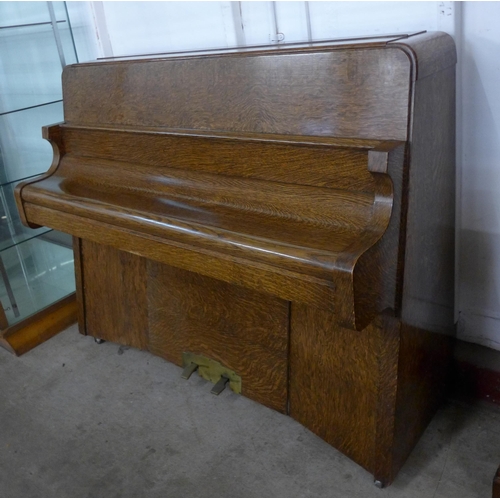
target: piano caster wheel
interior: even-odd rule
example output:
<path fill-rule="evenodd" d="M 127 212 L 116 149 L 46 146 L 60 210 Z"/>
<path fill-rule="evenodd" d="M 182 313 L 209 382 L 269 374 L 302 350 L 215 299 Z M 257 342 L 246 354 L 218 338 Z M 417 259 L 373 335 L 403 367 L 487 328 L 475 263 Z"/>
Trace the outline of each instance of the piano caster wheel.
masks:
<path fill-rule="evenodd" d="M 94 337 L 94 339 L 95 343 L 100 344 L 102 344 L 106 341 L 103 339 Z"/>
<path fill-rule="evenodd" d="M 375 480 L 374 483 L 376 487 L 381 489 L 384 488 L 384 484 L 383 482 L 379 480 Z"/>

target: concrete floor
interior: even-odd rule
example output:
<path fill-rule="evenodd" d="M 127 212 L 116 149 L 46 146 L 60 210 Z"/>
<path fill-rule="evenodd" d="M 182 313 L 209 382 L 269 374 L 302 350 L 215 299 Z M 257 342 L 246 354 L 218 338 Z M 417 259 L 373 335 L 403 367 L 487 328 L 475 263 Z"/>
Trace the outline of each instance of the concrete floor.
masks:
<path fill-rule="evenodd" d="M 373 484 L 371 475 L 290 418 L 279 414 L 227 390 L 217 397 L 210 394 L 211 384 L 195 375 L 188 381 L 181 379 L 179 368 L 147 353 L 109 343 L 98 345 L 90 338 L 81 337 L 73 327 L 18 359 L 0 348 L 0 497 L 403 497 L 491 497 L 491 482 L 500 460 L 500 411 L 495 407 L 448 402 L 438 413 L 392 486 L 379 491 Z"/>

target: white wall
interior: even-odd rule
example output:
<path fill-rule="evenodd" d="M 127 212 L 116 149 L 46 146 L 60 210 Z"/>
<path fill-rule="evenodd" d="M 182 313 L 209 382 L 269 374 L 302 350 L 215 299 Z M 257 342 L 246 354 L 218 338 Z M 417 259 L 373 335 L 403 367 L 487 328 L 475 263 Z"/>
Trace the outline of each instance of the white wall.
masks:
<path fill-rule="evenodd" d="M 285 1 L 271 2 L 224 2 L 220 1 L 186 2 L 83 2 L 93 10 L 101 56 L 119 56 L 201 48 L 211 48 L 240 45 L 264 44 L 275 40 L 277 32 L 282 33 L 286 42 L 307 40 L 309 35 L 314 39 L 336 38 L 346 36 L 397 33 L 440 29 L 453 6 L 452 2 L 292 2 Z M 68 5 L 77 3 L 68 1 Z"/>
<path fill-rule="evenodd" d="M 459 135 L 462 173 L 461 226 L 459 236 L 461 254 L 459 275 L 460 311 L 459 335 L 463 339 L 489 346 L 500 350 L 500 2 L 466 2 L 463 6 L 463 34 L 461 52 L 462 65 L 461 69 L 462 95 L 461 103 L 462 125 Z"/>
<path fill-rule="evenodd" d="M 77 11 L 81 33 L 93 33 L 93 42 L 83 43 L 88 59 L 93 50 L 100 56 L 116 56 L 193 49 L 269 43 L 283 37 L 285 42 L 363 35 L 397 33 L 425 30 L 443 30 L 455 37 L 459 55 L 457 86 L 457 153 L 458 185 L 457 236 L 458 246 L 457 315 L 459 322 L 459 338 L 500 350 L 500 40 L 500 2 L 314 2 L 82 2 Z M 94 24 L 89 28 L 88 19 Z"/>

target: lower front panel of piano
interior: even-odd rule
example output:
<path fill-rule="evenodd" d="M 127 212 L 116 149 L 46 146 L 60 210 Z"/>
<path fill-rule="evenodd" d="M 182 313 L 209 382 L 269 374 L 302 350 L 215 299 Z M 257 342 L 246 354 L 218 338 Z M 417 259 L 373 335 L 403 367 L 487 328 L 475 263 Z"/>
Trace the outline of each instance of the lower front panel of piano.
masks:
<path fill-rule="evenodd" d="M 84 305 L 85 333 L 95 337 L 147 350 L 182 367 L 182 354 L 186 352 L 204 356 L 220 363 L 242 377 L 242 395 L 283 413 L 287 412 L 287 393 L 289 302 L 281 299 L 159 263 L 103 245 L 84 240 L 80 244 Z"/>
<path fill-rule="evenodd" d="M 270 295 L 173 267 L 87 240 L 75 240 L 78 291 L 81 298 L 80 328 L 83 333 L 110 341 L 147 350 L 182 367 L 182 354 L 187 352 L 214 360 L 241 377 L 241 394 L 255 401 L 291 416 L 372 473 L 381 485 L 390 484 L 432 416 L 442 396 L 452 339 L 408 327 L 389 315 L 383 315 L 361 332 L 338 327 L 333 313 L 297 303 L 291 303 Z"/>

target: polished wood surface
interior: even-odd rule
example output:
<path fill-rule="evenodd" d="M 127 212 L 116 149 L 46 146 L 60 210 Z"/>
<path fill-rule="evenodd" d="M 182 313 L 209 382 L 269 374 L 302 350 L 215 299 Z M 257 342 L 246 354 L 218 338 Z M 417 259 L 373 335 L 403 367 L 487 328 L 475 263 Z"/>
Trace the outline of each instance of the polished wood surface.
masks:
<path fill-rule="evenodd" d="M 397 368 L 397 375 L 392 374 L 393 380 L 397 380 L 397 391 L 395 403 L 394 446 L 391 461 L 390 476 L 394 477 L 402 466 L 418 440 L 443 400 L 451 377 L 451 366 L 452 354 L 455 338 L 449 335 L 435 333 L 424 330 L 402 323 L 399 342 L 399 360 Z"/>
<path fill-rule="evenodd" d="M 226 55 L 203 57 L 168 58 L 161 60 L 144 60 L 132 65 L 121 62 L 108 62 L 67 67 L 63 74 L 64 97 L 71 94 L 71 99 L 65 106 L 65 121 L 70 124 L 156 127 L 279 134 L 405 140 L 411 67 L 403 50 L 385 48 L 379 49 L 361 48 L 347 53 L 336 47 L 317 50 L 305 48 L 294 53 L 240 53 L 233 57 Z M 127 107 L 123 106 L 123 95 L 127 97 Z M 342 112 L 348 106 L 349 113 Z M 150 98 L 145 102 L 144 95 Z"/>
<path fill-rule="evenodd" d="M 147 318 L 146 270 L 147 266 L 147 260 L 127 252 L 122 252 L 111 247 L 99 245 L 84 239 L 81 243 L 81 257 L 84 262 L 93 262 L 92 266 L 85 265 L 81 266 L 84 286 L 85 327 L 87 333 L 97 338 L 104 338 L 108 340 L 142 349 L 146 348 L 148 327 Z"/>
<path fill-rule="evenodd" d="M 403 163 L 403 145 L 397 142 L 385 142 L 364 148 L 306 144 L 302 142 L 275 143 L 269 138 L 265 141 L 220 139 L 208 136 L 156 134 L 155 155 L 149 154 L 150 144 L 146 141 L 136 145 L 137 138 L 130 132 L 118 142 L 106 141 L 107 133 L 102 131 L 100 141 L 88 141 L 80 150 L 71 137 L 65 144 L 66 155 L 60 162 L 57 172 L 36 183 L 36 188 L 24 187 L 22 197 L 26 204 L 44 207 L 110 224 L 192 249 L 199 253 L 214 254 L 223 259 L 243 259 L 247 268 L 264 265 L 293 278 L 295 288 L 305 282 L 315 284 L 323 297 L 318 301 L 314 294 L 304 300 L 315 306 L 330 305 L 344 325 L 361 330 L 385 307 L 394 308 L 397 262 L 397 247 L 392 240 L 398 239 L 400 212 L 400 195 Z M 294 298 L 287 289 L 282 289 L 279 297 L 289 300 Z M 65 130 L 56 129 L 56 136 L 65 139 Z M 111 156 L 114 150 L 119 157 L 114 161 L 101 156 Z M 224 270 L 214 278 L 228 280 Z M 145 163 L 131 163 L 136 158 L 145 158 Z M 331 300 L 331 288 L 336 289 L 336 299 Z M 271 174 L 255 171 L 264 166 Z M 241 230 L 241 217 L 245 218 L 245 230 Z M 393 196 L 393 186 L 398 187 L 398 194 Z M 301 169 L 298 181 L 293 173 Z M 242 282 L 245 286 L 254 287 L 252 282 Z M 375 245 L 384 233 L 384 242 Z M 47 221 L 32 219 L 46 225 Z M 129 156 L 129 162 L 120 161 Z M 169 262 L 178 265 L 177 259 Z"/>
<path fill-rule="evenodd" d="M 54 150 L 54 161 L 47 174 L 18 186 L 16 199 L 24 222 L 30 226 L 45 225 L 74 234 L 80 332 L 149 351 L 181 366 L 184 351 L 213 359 L 242 377 L 242 394 L 291 416 L 374 474 L 378 486 L 391 484 L 443 396 L 453 333 L 454 183 L 454 80 L 456 56 L 452 38 L 440 32 L 242 51 L 233 50 L 132 60 L 114 60 L 66 67 L 63 78 L 66 122 L 43 129 Z"/>
<path fill-rule="evenodd" d="M 26 318 L 18 323 L 4 329 L 0 330 L 0 346 L 17 356 L 24 354 L 44 342 L 51 338 L 77 321 L 77 304 L 75 294 L 73 293 L 52 305 Z"/>
<path fill-rule="evenodd" d="M 377 371 L 377 354 L 374 348 L 376 344 L 371 326 L 360 333 L 336 326 L 335 315 L 331 312 L 293 303 L 291 313 L 290 357 L 290 415 L 351 458 L 369 470 L 373 470 L 376 426 L 377 379 L 374 375 Z"/>

